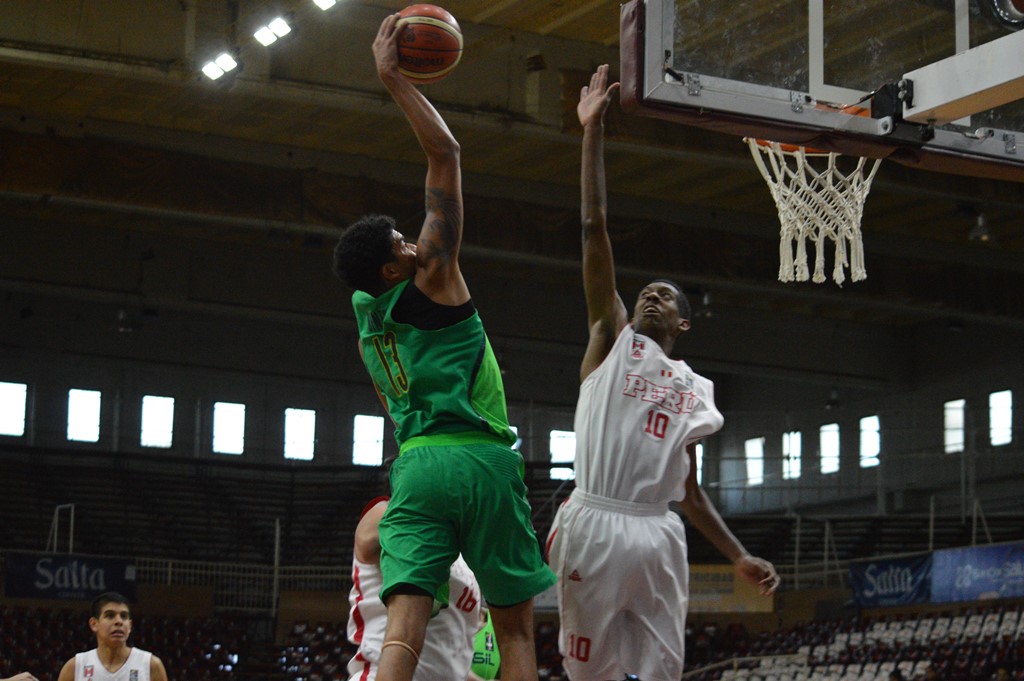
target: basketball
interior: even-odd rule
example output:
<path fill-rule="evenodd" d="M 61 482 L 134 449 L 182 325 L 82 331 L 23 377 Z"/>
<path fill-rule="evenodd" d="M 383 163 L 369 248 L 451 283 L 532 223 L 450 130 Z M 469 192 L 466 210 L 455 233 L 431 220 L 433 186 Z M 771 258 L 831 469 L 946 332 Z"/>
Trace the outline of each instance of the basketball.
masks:
<path fill-rule="evenodd" d="M 400 73 L 416 85 L 438 82 L 451 73 L 460 61 L 463 47 L 463 39 L 460 27 L 452 14 L 440 7 L 429 4 L 416 4 L 405 8 L 399 13 L 398 30 L 398 56 Z"/>

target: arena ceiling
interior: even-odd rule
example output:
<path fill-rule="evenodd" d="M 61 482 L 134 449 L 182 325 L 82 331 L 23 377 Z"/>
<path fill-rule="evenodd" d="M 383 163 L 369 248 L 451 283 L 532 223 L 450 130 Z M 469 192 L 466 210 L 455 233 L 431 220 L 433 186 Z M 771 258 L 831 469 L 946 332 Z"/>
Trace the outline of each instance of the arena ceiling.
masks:
<path fill-rule="evenodd" d="M 399 0 L 344 0 L 323 13 L 308 0 L 150 0 L 146 2 L 7 0 L 0 4 L 0 207 L 7 234 L 41 224 L 147 231 L 224 230 L 225 237 L 253 241 L 305 234 L 319 248 L 347 221 L 422 182 L 422 153 L 374 74 L 370 45 L 381 17 L 407 4 Z M 778 219 L 770 195 L 740 139 L 626 115 L 616 108 L 609 113 L 607 155 L 613 237 L 624 276 L 669 275 L 718 307 L 900 327 L 926 322 L 973 323 L 1024 329 L 1024 184 L 929 173 L 884 162 L 867 203 L 863 224 L 868 279 L 855 284 L 778 283 Z M 462 144 L 467 202 L 466 256 L 495 264 L 497 269 L 578 289 L 578 215 L 579 131 L 574 109 L 580 87 L 596 65 L 607 61 L 618 72 L 619 5 L 616 0 L 451 0 L 446 7 L 460 20 L 466 39 L 463 61 L 451 78 L 423 90 L 443 113 Z M 281 11 L 292 21 L 293 33 L 266 49 L 250 37 L 255 27 Z M 203 63 L 225 49 L 236 55 L 241 68 L 214 83 L 200 73 Z M 2 283 L 47 286 L 58 277 L 52 270 L 0 276 Z M 987 242 L 968 238 L 981 219 L 991 235 Z"/>

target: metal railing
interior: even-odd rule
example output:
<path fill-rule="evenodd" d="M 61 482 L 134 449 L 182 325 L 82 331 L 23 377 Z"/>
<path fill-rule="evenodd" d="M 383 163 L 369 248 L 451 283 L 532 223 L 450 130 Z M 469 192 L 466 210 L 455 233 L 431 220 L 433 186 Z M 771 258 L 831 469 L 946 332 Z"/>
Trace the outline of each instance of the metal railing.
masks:
<path fill-rule="evenodd" d="M 221 611 L 236 611 L 255 614 L 275 614 L 280 591 L 322 591 L 347 592 L 351 586 L 350 565 L 307 566 L 281 566 L 280 539 L 280 521 L 275 524 L 274 561 L 270 564 L 234 563 L 148 558 L 136 558 L 136 583 L 175 586 L 202 586 L 212 588 L 214 608 Z M 794 549 L 791 563 L 776 564 L 785 588 L 792 590 L 823 587 L 847 588 L 850 560 L 840 560 L 832 525 L 842 518 L 818 519 L 793 516 Z M 972 509 L 970 545 L 978 545 L 979 530 L 991 545 L 993 537 L 980 503 L 976 501 Z M 73 524 L 74 505 L 55 507 L 47 551 L 58 553 L 58 521 L 61 512 L 70 510 L 70 519 Z M 934 549 L 935 513 L 933 504 L 928 519 L 928 550 Z M 875 558 L 894 558 L 927 553 L 918 547 L 915 551 L 881 554 Z M 824 529 L 820 538 L 817 531 L 808 532 L 807 523 Z M 545 511 L 553 513 L 556 504 L 551 503 L 548 509 L 543 504 L 537 515 Z M 559 487 L 550 496 L 549 503 L 558 498 L 563 488 Z M 73 550 L 73 541 L 69 536 L 68 553 Z M 4 552 L 0 550 L 0 568 L 3 564 Z"/>
<path fill-rule="evenodd" d="M 278 594 L 282 591 L 348 591 L 351 585 L 351 567 L 329 566 L 277 566 L 254 564 L 220 563 L 142 558 L 136 560 L 136 583 L 175 586 L 208 586 L 213 588 L 214 608 L 256 614 L 272 614 L 276 612 Z"/>

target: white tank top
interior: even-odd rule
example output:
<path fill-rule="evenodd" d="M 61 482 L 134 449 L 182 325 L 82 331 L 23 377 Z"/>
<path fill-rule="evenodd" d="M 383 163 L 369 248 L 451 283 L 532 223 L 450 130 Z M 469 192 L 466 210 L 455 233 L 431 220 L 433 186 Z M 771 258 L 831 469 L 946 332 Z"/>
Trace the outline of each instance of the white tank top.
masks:
<path fill-rule="evenodd" d="M 126 661 L 115 673 L 109 673 L 100 660 L 96 649 L 76 654 L 75 661 L 75 681 L 150 681 L 150 670 L 152 653 L 136 648 L 132 648 Z"/>
<path fill-rule="evenodd" d="M 682 500 L 685 495 L 684 482 L 690 470 L 686 446 L 719 430 L 725 420 L 714 404 L 714 387 L 711 381 L 695 373 L 684 361 L 670 359 L 658 344 L 645 336 L 636 334 L 631 325 L 625 325 L 605 361 L 582 382 L 574 420 L 576 439 L 575 471 L 577 488 L 589 493 L 623 501 L 657 503 Z"/>
<path fill-rule="evenodd" d="M 450 568 L 449 605 L 429 620 L 424 647 L 414 675 L 414 681 L 447 681 L 466 679 L 471 665 L 475 635 L 482 625 L 480 609 L 480 590 L 474 575 L 460 555 Z M 350 660 L 348 666 L 349 678 L 354 681 L 373 681 L 376 677 L 385 632 L 387 611 L 380 599 L 382 576 L 378 563 L 365 563 L 353 559 L 353 586 L 349 596 L 350 608 L 347 630 L 349 641 L 358 646 L 358 652 Z"/>

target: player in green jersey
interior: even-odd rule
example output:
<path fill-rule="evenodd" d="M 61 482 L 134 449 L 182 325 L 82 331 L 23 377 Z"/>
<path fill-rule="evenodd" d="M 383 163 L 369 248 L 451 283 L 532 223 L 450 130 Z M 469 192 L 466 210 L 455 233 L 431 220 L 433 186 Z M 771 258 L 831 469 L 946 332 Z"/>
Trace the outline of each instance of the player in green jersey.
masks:
<path fill-rule="evenodd" d="M 484 608 L 481 612 L 484 623 L 482 628 L 476 633 L 474 641 L 474 651 L 471 666 L 471 671 L 474 676 L 485 681 L 490 681 L 498 678 L 501 666 L 501 654 L 496 642 L 496 638 L 493 625 L 488 609 Z M 477 681 L 471 676 L 470 681 Z"/>
<path fill-rule="evenodd" d="M 379 77 L 403 112 L 427 157 L 425 219 L 415 245 L 407 242 L 390 216 L 367 216 L 347 228 L 335 250 L 335 271 L 354 291 L 352 302 L 360 333 L 360 353 L 381 399 L 393 419 L 401 453 L 391 472 L 392 499 L 379 527 L 381 544 L 382 598 L 388 606 L 388 621 L 378 678 L 382 681 L 407 681 L 412 678 L 435 595 L 443 598 L 451 564 L 460 551 L 476 576 L 491 613 L 504 660 L 503 675 L 507 681 L 536 681 L 537 675 L 533 636 L 532 597 L 554 584 L 555 577 L 543 562 L 531 523 L 520 455 L 510 448 L 515 439 L 509 426 L 500 371 L 458 263 L 463 225 L 460 146 L 432 104 L 397 71 L 397 14 L 384 19 L 372 47 Z"/>

